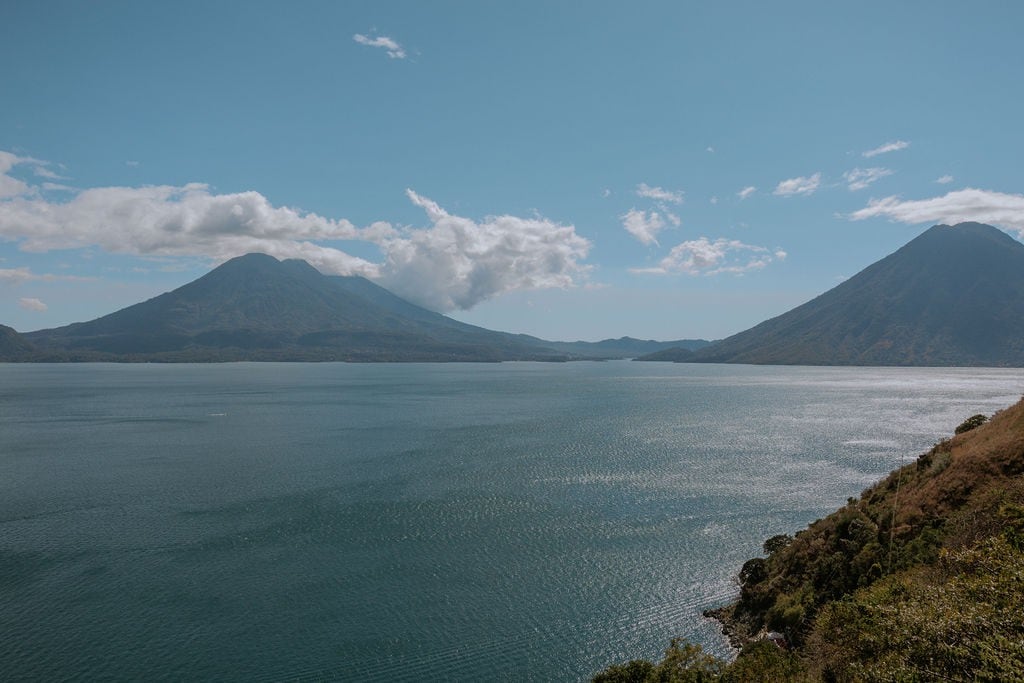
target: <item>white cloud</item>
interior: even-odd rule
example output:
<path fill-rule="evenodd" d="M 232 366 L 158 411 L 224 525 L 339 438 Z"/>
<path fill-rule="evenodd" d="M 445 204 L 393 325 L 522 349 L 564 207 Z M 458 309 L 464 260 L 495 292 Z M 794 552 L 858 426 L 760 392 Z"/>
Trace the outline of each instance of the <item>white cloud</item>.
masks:
<path fill-rule="evenodd" d="M 636 273 L 664 274 L 681 273 L 692 275 L 712 275 L 724 273 L 740 274 L 763 268 L 775 260 L 784 260 L 787 253 L 779 248 L 773 251 L 761 246 L 749 245 L 736 240 L 721 238 L 712 241 L 704 237 L 695 240 L 685 241 L 674 247 L 668 255 L 654 268 L 630 269 Z"/>
<path fill-rule="evenodd" d="M 136 160 L 127 160 L 126 162 L 125 160 L 125 165 L 131 167 L 138 167 L 140 164 L 140 162 Z"/>
<path fill-rule="evenodd" d="M 852 220 L 861 220 L 874 217 L 886 217 L 892 220 L 909 224 L 930 223 L 955 224 L 961 222 L 974 221 L 996 225 L 1016 231 L 1020 236 L 1024 238 L 1024 195 L 1003 193 L 972 188 L 950 192 L 942 196 L 921 200 L 903 200 L 896 196 L 870 201 L 868 206 L 849 215 Z"/>
<path fill-rule="evenodd" d="M 705 150 L 709 153 L 713 153 L 715 152 L 715 148 L 712 146 L 708 146 Z"/>
<path fill-rule="evenodd" d="M 73 192 L 78 190 L 73 187 L 62 184 L 55 183 L 49 182 L 45 182 L 41 184 L 41 189 L 49 191 L 68 191 Z"/>
<path fill-rule="evenodd" d="M 377 281 L 399 295 L 437 310 L 468 308 L 492 296 L 518 289 L 572 286 L 589 271 L 583 263 L 591 243 L 575 233 L 575 228 L 538 217 L 496 216 L 477 222 L 450 214 L 435 202 L 408 189 L 408 199 L 425 211 L 432 227 L 398 229 L 383 221 L 361 228 L 344 219 L 333 219 L 287 207 L 274 206 L 257 191 L 215 195 L 206 185 L 194 183 L 182 186 L 106 187 L 78 190 L 66 201 L 53 201 L 40 195 L 35 187 L 0 201 L 0 239 L 16 242 L 21 250 L 32 252 L 97 247 L 111 253 L 167 258 L 198 257 L 219 261 L 250 252 L 263 252 L 279 258 L 302 258 L 326 274 L 362 275 Z M 338 241 L 360 241 L 376 245 L 384 255 L 379 263 L 356 257 L 336 247 Z M 15 284 L 32 280 L 70 279 L 63 276 L 37 275 L 25 268 L 0 269 L 0 283 Z M 8 154 L 0 162 L 14 164 L 18 158 Z"/>
<path fill-rule="evenodd" d="M 888 142 L 870 150 L 864 151 L 862 154 L 863 157 L 870 158 L 882 154 L 905 149 L 910 146 L 910 143 L 902 140 L 897 140 Z"/>
<path fill-rule="evenodd" d="M 808 177 L 800 177 L 784 180 L 779 183 L 773 193 L 774 194 L 780 196 L 809 195 L 816 191 L 820 184 L 821 176 L 820 172 Z"/>
<path fill-rule="evenodd" d="M 666 190 L 660 187 L 651 187 L 644 183 L 640 183 L 636 188 L 635 192 L 637 196 L 657 200 L 655 201 L 666 202 L 677 204 L 682 204 L 684 200 L 684 192 L 680 190 L 672 191 Z"/>
<path fill-rule="evenodd" d="M 23 297 L 19 299 L 18 303 L 21 308 L 31 311 L 44 312 L 48 310 L 48 306 L 43 302 L 37 298 Z"/>
<path fill-rule="evenodd" d="M 0 150 L 0 199 L 34 194 L 38 189 L 23 181 L 7 174 L 16 166 L 22 165 L 30 167 L 34 176 L 50 180 L 59 180 L 65 178 L 49 169 L 50 162 L 30 157 L 22 157 L 6 151 Z M 44 183 L 44 187 L 48 185 L 53 185 L 53 183 Z"/>
<path fill-rule="evenodd" d="M 755 193 L 757 189 L 755 186 L 748 186 L 737 192 L 737 196 L 742 200 L 744 200 Z"/>
<path fill-rule="evenodd" d="M 717 205 L 719 201 L 718 197 L 716 196 L 712 196 L 709 201 L 713 205 Z"/>
<path fill-rule="evenodd" d="M 657 244 L 656 234 L 665 227 L 665 222 L 657 212 L 648 212 L 632 209 L 620 217 L 624 228 L 641 242 L 646 245 Z"/>
<path fill-rule="evenodd" d="M 386 50 L 389 58 L 396 59 L 403 59 L 407 56 L 405 51 L 400 44 L 391 38 L 386 36 L 371 37 L 360 34 L 356 34 L 352 37 L 357 43 L 367 46 L 381 48 Z"/>
<path fill-rule="evenodd" d="M 892 175 L 892 171 L 888 169 L 879 167 L 866 168 L 868 169 L 855 168 L 843 174 L 843 178 L 847 181 L 849 190 L 854 191 L 864 189 L 881 178 Z"/>
<path fill-rule="evenodd" d="M 449 218 L 449 214 L 434 201 L 419 195 L 412 190 L 407 188 L 405 193 L 413 204 L 421 208 L 426 212 L 429 219 L 435 223 L 445 218 Z"/>
<path fill-rule="evenodd" d="M 679 216 L 663 207 L 661 207 L 663 210 L 666 218 L 673 226 L 678 227 L 681 225 L 681 220 Z"/>
<path fill-rule="evenodd" d="M 64 179 L 65 178 L 42 165 L 35 165 L 33 168 L 33 173 L 38 177 L 54 180 Z"/>
<path fill-rule="evenodd" d="M 0 199 L 27 194 L 30 190 L 30 186 L 22 181 L 0 173 Z"/>
<path fill-rule="evenodd" d="M 90 278 L 76 276 L 34 273 L 27 267 L 0 269 L 0 286 L 9 285 L 19 285 L 25 282 L 32 281 L 54 282 L 55 281 L 90 281 Z"/>
<path fill-rule="evenodd" d="M 590 242 L 576 234 L 574 226 L 559 224 L 541 217 L 525 218 L 505 215 L 488 217 L 479 222 L 447 213 L 435 202 L 419 195 L 410 189 L 406 191 L 411 201 L 425 210 L 432 224 L 428 229 L 413 230 L 382 240 L 380 244 L 386 255 L 378 282 L 397 294 L 435 310 L 467 309 L 489 298 L 515 290 L 571 287 L 589 268 L 581 263 L 590 249 Z"/>
<path fill-rule="evenodd" d="M 954 181 L 954 176 L 947 174 L 936 179 L 935 183 L 942 184 L 948 184 Z"/>
<path fill-rule="evenodd" d="M 65 180 L 67 178 L 47 168 L 52 164 L 50 162 L 30 157 L 25 157 L 20 160 L 28 164 L 32 167 L 32 171 L 35 176 L 51 180 Z"/>
<path fill-rule="evenodd" d="M 29 280 L 33 279 L 33 275 L 28 268 L 23 267 L 14 269 L 0 269 L 0 285 L 16 285 Z"/>
<path fill-rule="evenodd" d="M 604 189 L 603 189 L 601 194 L 603 198 L 607 198 L 611 196 L 612 192 L 610 189 L 606 188 Z"/>
<path fill-rule="evenodd" d="M 25 182 L 7 175 L 7 174 L 14 166 L 26 162 L 26 159 L 0 149 L 0 199 L 18 196 L 30 193 L 31 187 Z"/>
<path fill-rule="evenodd" d="M 183 186 L 113 187 L 86 189 L 62 204 L 35 197 L 16 197 L 0 203 L 0 237 L 18 241 L 22 250 L 35 252 L 96 246 L 112 253 L 140 255 L 186 256 L 202 255 L 218 260 L 258 250 L 282 258 L 306 258 L 315 266 L 334 273 L 376 275 L 377 266 L 333 248 L 316 245 L 313 241 L 371 239 L 391 231 L 390 225 L 376 224 L 360 230 L 346 220 L 333 220 L 285 207 L 274 207 L 258 192 L 213 195 L 205 185 L 194 183 Z"/>

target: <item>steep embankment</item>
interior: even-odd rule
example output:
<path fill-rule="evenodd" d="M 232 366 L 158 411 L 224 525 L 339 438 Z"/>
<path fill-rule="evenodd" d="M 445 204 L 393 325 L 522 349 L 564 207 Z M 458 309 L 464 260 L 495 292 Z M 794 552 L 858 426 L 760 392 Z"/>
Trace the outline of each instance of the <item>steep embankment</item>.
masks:
<path fill-rule="evenodd" d="M 674 644 L 663 662 L 611 667 L 594 679 L 603 681 L 688 680 L 805 681 L 940 680 L 1024 680 L 1024 503 L 1024 404 L 1023 400 L 980 426 L 984 418 L 965 421 L 954 437 L 941 441 L 911 464 L 897 470 L 840 509 L 794 536 L 776 536 L 765 542 L 766 557 L 750 559 L 739 572 L 741 592 L 737 603 L 708 613 L 723 621 L 734 644 L 745 647 L 733 664 L 710 660 L 693 646 Z M 786 650 L 763 638 L 772 631 L 785 637 Z M 635 674 L 646 665 L 643 677 L 624 676 L 630 666 Z"/>

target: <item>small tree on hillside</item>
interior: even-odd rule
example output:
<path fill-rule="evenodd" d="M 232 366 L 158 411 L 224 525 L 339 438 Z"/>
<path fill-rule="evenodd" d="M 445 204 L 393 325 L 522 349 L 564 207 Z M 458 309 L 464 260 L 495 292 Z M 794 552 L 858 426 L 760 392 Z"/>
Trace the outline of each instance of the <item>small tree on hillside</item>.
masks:
<path fill-rule="evenodd" d="M 967 419 L 955 428 L 955 434 L 960 434 L 974 429 L 982 425 L 988 420 L 987 416 L 980 414 L 975 414 Z"/>

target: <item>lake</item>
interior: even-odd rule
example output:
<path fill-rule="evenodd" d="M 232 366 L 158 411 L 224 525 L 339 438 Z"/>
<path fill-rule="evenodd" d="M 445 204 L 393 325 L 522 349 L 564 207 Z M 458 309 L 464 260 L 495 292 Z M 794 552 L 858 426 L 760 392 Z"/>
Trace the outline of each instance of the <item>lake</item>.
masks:
<path fill-rule="evenodd" d="M 659 655 L 672 636 L 686 636 L 718 654 L 728 654 L 728 645 L 701 612 L 734 596 L 733 576 L 771 534 L 796 532 L 932 445 L 972 413 L 992 413 L 1021 398 L 1024 371 L 1016 369 L 824 368 L 582 362 L 578 363 L 422 364 L 0 365 L 0 673 L 1 678 L 51 680 L 437 680 L 582 681 L 611 662 Z"/>

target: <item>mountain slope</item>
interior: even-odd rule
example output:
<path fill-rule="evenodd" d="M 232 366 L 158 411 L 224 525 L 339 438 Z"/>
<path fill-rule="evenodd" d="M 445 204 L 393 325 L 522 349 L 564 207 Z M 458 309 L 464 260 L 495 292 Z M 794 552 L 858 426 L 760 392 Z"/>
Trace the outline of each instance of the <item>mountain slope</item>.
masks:
<path fill-rule="evenodd" d="M 230 260 L 204 276 L 173 291 L 91 321 L 22 335 L 38 349 L 38 355 L 60 359 L 83 360 L 112 358 L 119 360 L 465 360 L 564 359 L 566 355 L 523 342 L 514 336 L 460 323 L 402 300 L 361 277 L 326 277 L 303 261 L 279 261 L 264 254 L 251 254 Z"/>
<path fill-rule="evenodd" d="M 33 349 L 32 344 L 16 331 L 8 326 L 0 325 L 0 358 L 11 357 L 16 357 L 30 353 Z"/>
<path fill-rule="evenodd" d="M 936 225 L 889 256 L 877 262 L 826 293 L 790 311 L 695 353 L 690 361 L 768 364 L 849 365 L 1024 366 L 1024 246 L 998 229 L 978 223 L 962 223 L 955 226 Z"/>

